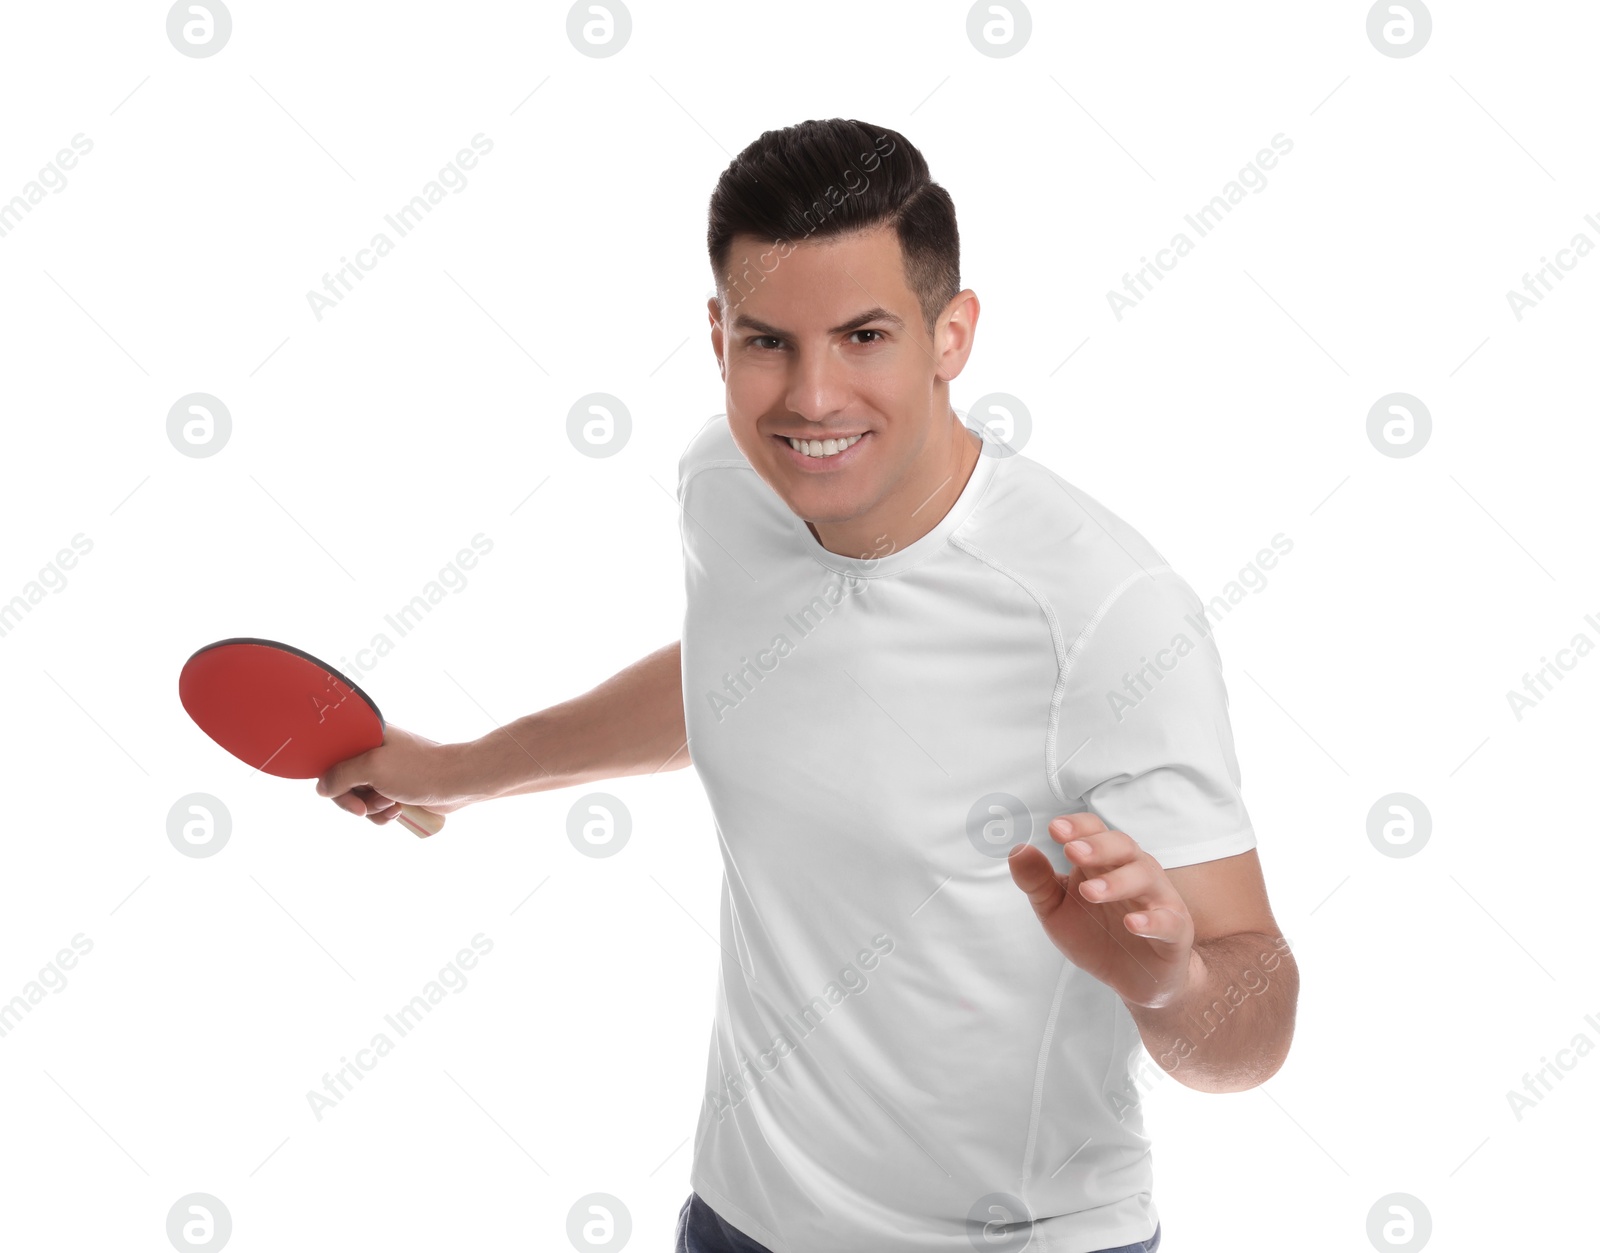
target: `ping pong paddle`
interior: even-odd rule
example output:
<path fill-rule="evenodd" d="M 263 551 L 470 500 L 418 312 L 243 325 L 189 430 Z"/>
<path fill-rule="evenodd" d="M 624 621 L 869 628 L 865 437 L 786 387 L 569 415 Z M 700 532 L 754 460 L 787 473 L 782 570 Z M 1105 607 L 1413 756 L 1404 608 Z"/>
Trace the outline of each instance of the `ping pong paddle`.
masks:
<path fill-rule="evenodd" d="M 181 704 L 201 730 L 232 755 L 261 771 L 283 778 L 318 778 L 335 764 L 383 744 L 385 722 L 369 696 L 337 670 L 300 649 L 271 640 L 232 637 L 200 648 L 183 664 L 178 681 Z M 441 830 L 445 818 L 424 808 L 402 804 L 396 817 L 421 838 Z"/>

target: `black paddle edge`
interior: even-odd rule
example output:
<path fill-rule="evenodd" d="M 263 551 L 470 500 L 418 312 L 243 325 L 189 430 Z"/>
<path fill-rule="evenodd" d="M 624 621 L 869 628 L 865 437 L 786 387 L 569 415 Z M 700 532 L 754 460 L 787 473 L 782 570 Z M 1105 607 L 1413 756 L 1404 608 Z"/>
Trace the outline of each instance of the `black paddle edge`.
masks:
<path fill-rule="evenodd" d="M 250 644 L 270 647 L 293 654 L 318 666 L 349 688 L 366 703 L 379 720 L 381 726 L 386 725 L 377 705 L 365 691 L 340 671 L 319 658 L 297 647 L 278 641 L 253 637 L 232 637 L 214 642 L 196 650 L 190 657 L 189 661 L 204 653 L 223 646 L 241 644 Z"/>

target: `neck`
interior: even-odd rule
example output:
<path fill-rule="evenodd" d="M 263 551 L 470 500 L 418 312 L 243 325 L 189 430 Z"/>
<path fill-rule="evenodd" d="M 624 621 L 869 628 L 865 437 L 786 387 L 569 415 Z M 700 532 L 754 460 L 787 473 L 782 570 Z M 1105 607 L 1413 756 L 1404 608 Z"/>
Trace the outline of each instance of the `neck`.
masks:
<path fill-rule="evenodd" d="M 907 475 L 867 514 L 841 522 L 806 525 L 824 548 L 839 555 L 855 558 L 881 557 L 906 547 L 933 529 L 945 516 L 966 485 L 981 453 L 981 438 L 969 430 L 951 410 L 949 423 L 930 442 Z"/>

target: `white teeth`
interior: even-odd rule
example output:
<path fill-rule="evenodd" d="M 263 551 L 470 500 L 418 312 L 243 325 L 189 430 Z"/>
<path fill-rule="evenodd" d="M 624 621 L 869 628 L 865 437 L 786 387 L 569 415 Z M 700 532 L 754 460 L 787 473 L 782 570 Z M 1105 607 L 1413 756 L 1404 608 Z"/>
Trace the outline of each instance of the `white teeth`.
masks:
<path fill-rule="evenodd" d="M 842 440 L 829 439 L 821 441 L 817 440 L 808 441 L 790 438 L 788 442 L 797 451 L 811 457 L 820 457 L 831 456 L 854 445 L 863 436 L 858 434 Z"/>

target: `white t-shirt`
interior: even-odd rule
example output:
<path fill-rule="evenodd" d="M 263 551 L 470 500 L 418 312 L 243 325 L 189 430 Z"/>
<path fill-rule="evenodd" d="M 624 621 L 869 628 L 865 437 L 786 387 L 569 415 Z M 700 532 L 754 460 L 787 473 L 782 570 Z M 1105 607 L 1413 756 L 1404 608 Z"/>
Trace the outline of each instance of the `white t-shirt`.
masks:
<path fill-rule="evenodd" d="M 1201 601 L 1144 538 L 1099 504 L 1026 455 L 981 455 L 959 498 L 935 528 L 903 548 L 860 559 L 828 552 L 748 464 L 720 413 L 698 431 L 680 460 L 679 495 L 687 600 L 681 655 L 689 751 L 707 792 L 725 865 L 720 914 L 721 973 L 690 1184 L 725 1220 L 778 1253 L 972 1253 L 969 1221 L 1034 1219 L 1028 1253 L 1085 1253 L 1150 1238 L 1159 1220 L 1131 1061 L 1142 1044 L 1125 1004 L 1056 949 L 1008 871 L 1007 850 L 1029 839 L 1065 874 L 1071 867 L 1045 826 L 1057 814 L 1092 810 L 1171 868 L 1255 848 L 1232 743 L 1220 660 Z"/>

